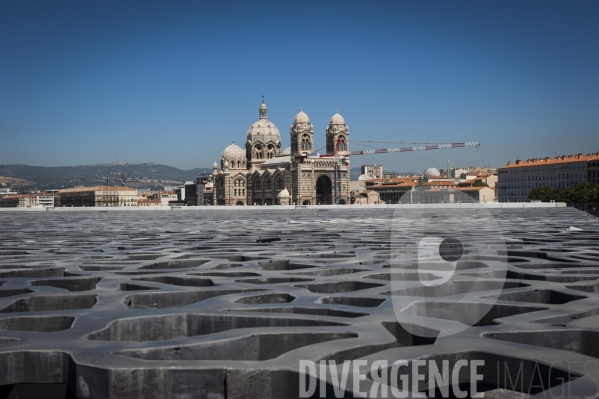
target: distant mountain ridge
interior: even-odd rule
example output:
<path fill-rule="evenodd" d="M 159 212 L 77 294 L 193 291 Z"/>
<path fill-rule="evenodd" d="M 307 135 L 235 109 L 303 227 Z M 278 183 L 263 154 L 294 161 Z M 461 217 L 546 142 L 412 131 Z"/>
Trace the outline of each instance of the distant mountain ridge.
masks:
<path fill-rule="evenodd" d="M 187 181 L 194 181 L 200 173 L 212 173 L 212 168 L 196 168 L 188 170 L 182 170 L 171 166 L 159 164 L 155 162 L 136 164 L 120 161 L 104 164 L 49 167 L 24 165 L 20 164 L 6 164 L 0 165 L 0 177 L 11 178 L 3 180 L 12 182 L 12 188 L 26 190 L 48 190 L 65 188 L 77 186 L 88 186 L 105 185 L 107 177 L 109 185 L 121 185 L 121 173 L 125 176 L 127 186 L 138 188 L 161 188 L 167 185 L 173 185 Z M 360 173 L 360 167 L 355 167 L 350 170 L 350 180 L 358 180 Z M 20 179 L 26 181 L 21 184 L 14 179 Z"/>
<path fill-rule="evenodd" d="M 166 185 L 172 185 L 182 182 L 193 180 L 201 173 L 210 173 L 212 168 L 196 168 L 188 170 L 182 170 L 171 166 L 154 163 L 131 164 L 120 160 L 113 163 L 105 164 L 51 167 L 33 166 L 17 164 L 8 164 L 0 165 L 0 176 L 10 177 L 33 182 L 34 186 L 28 185 L 22 189 L 36 189 L 41 190 L 58 189 L 76 186 L 83 186 L 106 185 L 106 177 L 110 185 L 121 185 L 121 174 L 125 176 L 127 186 L 139 188 L 156 188 Z M 19 188 L 18 184 L 13 187 Z"/>

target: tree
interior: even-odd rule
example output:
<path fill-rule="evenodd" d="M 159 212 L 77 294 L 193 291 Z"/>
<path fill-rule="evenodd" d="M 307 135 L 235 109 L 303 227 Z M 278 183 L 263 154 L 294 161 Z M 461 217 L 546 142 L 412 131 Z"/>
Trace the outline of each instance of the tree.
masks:
<path fill-rule="evenodd" d="M 558 202 L 564 202 L 569 205 L 575 205 L 579 208 L 582 208 L 586 204 L 599 204 L 599 185 L 588 182 L 584 182 L 571 187 L 563 188 L 558 187 L 553 189 L 548 186 L 546 186 L 539 188 L 534 188 L 529 191 L 528 200 L 547 202 L 553 201 Z"/>
<path fill-rule="evenodd" d="M 548 202 L 553 199 L 553 191 L 550 187 L 546 186 L 544 186 L 540 188 L 534 188 L 529 191 L 528 200 L 533 200 L 545 202 Z"/>

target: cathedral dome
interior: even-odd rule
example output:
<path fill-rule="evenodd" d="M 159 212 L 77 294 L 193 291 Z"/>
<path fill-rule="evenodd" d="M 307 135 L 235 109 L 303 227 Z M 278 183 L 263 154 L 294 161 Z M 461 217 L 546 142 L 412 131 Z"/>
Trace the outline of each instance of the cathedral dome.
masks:
<path fill-rule="evenodd" d="M 252 124 L 248 130 L 247 135 L 247 139 L 253 142 L 257 141 L 261 141 L 264 143 L 268 141 L 272 141 L 276 142 L 280 141 L 280 134 L 278 128 L 271 122 L 267 120 L 262 119 Z"/>
<path fill-rule="evenodd" d="M 290 196 L 290 194 L 286 187 L 278 194 L 278 198 L 289 198 Z"/>
<path fill-rule="evenodd" d="M 428 168 L 424 173 L 425 176 L 440 176 L 441 174 L 439 170 L 435 168 Z"/>
<path fill-rule="evenodd" d="M 282 155 L 291 155 L 291 147 L 286 147 L 288 148 L 285 148 L 281 154 Z"/>
<path fill-rule="evenodd" d="M 259 106 L 259 113 L 260 117 L 259 120 L 252 124 L 248 130 L 247 135 L 247 139 L 253 143 L 259 141 L 263 143 L 271 141 L 275 143 L 280 143 L 280 134 L 278 128 L 271 122 L 267 118 L 267 108 L 264 102 Z"/>
<path fill-rule="evenodd" d="M 242 148 L 238 146 L 233 142 L 232 144 L 225 148 L 222 154 L 222 158 L 225 159 L 237 160 L 244 159 L 245 157 L 245 152 Z"/>
<path fill-rule="evenodd" d="M 310 123 L 309 117 L 308 117 L 306 113 L 302 112 L 304 111 L 302 110 L 295 116 L 294 120 L 294 124 L 303 123 Z"/>
<path fill-rule="evenodd" d="M 344 125 L 345 123 L 345 121 L 343 117 L 337 111 L 336 114 L 334 114 L 330 120 L 330 125 Z"/>

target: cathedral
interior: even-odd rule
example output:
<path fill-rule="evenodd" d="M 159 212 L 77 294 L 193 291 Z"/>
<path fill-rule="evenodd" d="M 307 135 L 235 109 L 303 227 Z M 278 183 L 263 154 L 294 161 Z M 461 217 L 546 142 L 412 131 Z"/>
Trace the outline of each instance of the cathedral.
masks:
<path fill-rule="evenodd" d="M 301 110 L 295 117 L 290 129 L 290 147 L 282 150 L 281 137 L 278 129 L 267 117 L 267 107 L 263 100 L 259 110 L 259 119 L 248 128 L 244 149 L 233 143 L 223 150 L 220 162 L 220 168 L 214 162 L 212 175 L 213 191 L 212 196 L 214 205 L 294 205 L 343 204 L 349 203 L 349 131 L 344 119 L 338 112 L 333 115 L 326 130 L 326 154 L 319 154 L 314 152 L 314 128 L 309 119 L 308 115 Z"/>

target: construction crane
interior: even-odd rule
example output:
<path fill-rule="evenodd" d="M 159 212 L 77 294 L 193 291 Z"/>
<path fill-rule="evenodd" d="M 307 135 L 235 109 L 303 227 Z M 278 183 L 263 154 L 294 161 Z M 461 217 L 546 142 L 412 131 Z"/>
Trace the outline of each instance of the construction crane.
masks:
<path fill-rule="evenodd" d="M 443 144 L 429 145 L 417 147 L 388 148 L 382 148 L 378 149 L 368 150 L 351 151 L 349 154 L 350 155 L 383 154 L 383 153 L 406 152 L 425 150 L 431 150 L 453 148 L 458 148 L 474 146 L 479 147 L 481 143 L 475 142 L 467 142 L 463 143 L 453 143 Z"/>
<path fill-rule="evenodd" d="M 126 174 L 126 175 L 122 172 L 120 172 L 121 177 L 119 178 L 121 179 L 116 178 L 112 180 L 115 182 L 120 181 L 122 185 L 123 187 L 128 179 L 124 176 L 128 176 L 130 174 Z"/>
<path fill-rule="evenodd" d="M 456 148 L 473 147 L 480 147 L 480 142 L 462 142 L 428 145 L 413 147 L 389 148 L 381 148 L 369 150 L 347 151 L 341 150 L 341 145 L 346 143 L 343 141 L 337 140 L 335 148 L 335 154 L 324 154 L 314 153 L 310 154 L 305 152 L 297 157 L 318 158 L 323 158 L 334 159 L 333 188 L 333 204 L 340 204 L 342 194 L 341 185 L 341 172 L 342 166 L 349 166 L 349 157 L 362 155 L 420 151 Z"/>
<path fill-rule="evenodd" d="M 422 151 L 444 149 L 470 147 L 480 147 L 480 142 L 462 142 L 442 144 L 427 145 L 415 147 L 385 148 L 381 148 L 369 150 L 347 151 L 340 150 L 342 144 L 346 143 L 337 140 L 334 157 L 333 190 L 333 204 L 340 204 L 342 194 L 341 185 L 341 172 L 342 166 L 349 166 L 349 156 L 355 156 L 373 154 L 380 154 L 402 152 Z M 331 158 L 331 154 L 306 154 L 302 155 L 311 158 Z"/>

